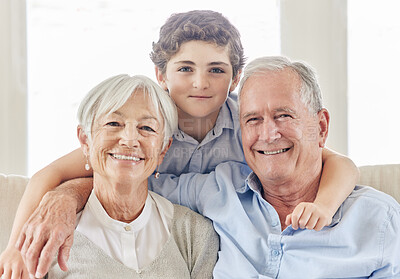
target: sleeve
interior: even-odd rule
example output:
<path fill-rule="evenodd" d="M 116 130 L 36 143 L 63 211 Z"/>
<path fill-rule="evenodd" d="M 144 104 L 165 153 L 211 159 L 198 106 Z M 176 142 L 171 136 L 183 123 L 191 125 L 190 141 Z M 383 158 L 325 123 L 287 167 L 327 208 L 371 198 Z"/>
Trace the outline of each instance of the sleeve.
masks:
<path fill-rule="evenodd" d="M 219 238 L 214 229 L 210 220 L 186 208 L 175 205 L 175 221 L 176 223 L 172 231 L 175 241 L 182 256 L 187 264 L 188 269 L 190 273 L 190 278 L 212 278 L 214 267 L 217 261 L 219 248 Z"/>
<path fill-rule="evenodd" d="M 229 195 L 229 193 L 234 187 L 235 182 L 242 185 L 246 176 L 248 175 L 248 168 L 246 164 L 235 162 L 226 162 L 217 166 L 216 170 L 208 174 L 191 173 L 183 174 L 179 176 L 168 174 L 163 174 L 157 179 L 152 176 L 149 179 L 149 190 L 153 191 L 168 199 L 173 203 L 182 205 L 188 207 L 196 212 L 206 215 L 204 211 L 208 208 L 213 208 L 218 204 L 223 202 Z"/>
<path fill-rule="evenodd" d="M 194 232 L 195 234 L 193 238 L 192 268 L 191 273 L 191 278 L 213 278 L 213 270 L 218 258 L 219 242 L 219 238 L 214 229 L 210 220 L 204 218 L 204 221 L 200 228 L 198 227 Z"/>
<path fill-rule="evenodd" d="M 381 251 L 382 258 L 379 269 L 376 270 L 369 278 L 400 278 L 400 216 L 400 207 L 397 203 L 398 206 L 390 208 L 388 216 L 383 225 L 381 231 L 381 240 L 383 244 Z"/>

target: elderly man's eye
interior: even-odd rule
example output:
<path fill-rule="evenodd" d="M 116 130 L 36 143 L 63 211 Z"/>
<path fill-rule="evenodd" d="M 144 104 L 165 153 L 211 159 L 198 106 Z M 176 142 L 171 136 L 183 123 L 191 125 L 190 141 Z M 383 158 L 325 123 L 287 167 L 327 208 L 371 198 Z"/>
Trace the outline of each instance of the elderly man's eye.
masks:
<path fill-rule="evenodd" d="M 246 123 L 253 123 L 258 120 L 260 119 L 258 118 L 255 117 L 247 119 Z"/>
<path fill-rule="evenodd" d="M 110 121 L 112 122 L 108 122 L 107 121 L 106 126 L 117 127 L 121 126 L 120 123 L 119 123 L 115 121 Z"/>

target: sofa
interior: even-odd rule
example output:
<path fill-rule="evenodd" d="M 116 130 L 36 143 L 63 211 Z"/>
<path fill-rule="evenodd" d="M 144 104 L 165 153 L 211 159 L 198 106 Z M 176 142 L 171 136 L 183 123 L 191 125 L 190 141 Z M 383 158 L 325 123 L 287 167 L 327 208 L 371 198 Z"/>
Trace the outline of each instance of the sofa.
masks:
<path fill-rule="evenodd" d="M 26 186 L 30 178 L 17 175 L 8 175 L 0 174 L 0 251 L 3 251 L 6 247 L 17 207 Z M 368 185 L 373 187 L 390 195 L 400 202 L 400 164 L 393 164 L 391 165 L 384 165 L 364 166 L 360 167 L 360 176 L 359 185 Z"/>

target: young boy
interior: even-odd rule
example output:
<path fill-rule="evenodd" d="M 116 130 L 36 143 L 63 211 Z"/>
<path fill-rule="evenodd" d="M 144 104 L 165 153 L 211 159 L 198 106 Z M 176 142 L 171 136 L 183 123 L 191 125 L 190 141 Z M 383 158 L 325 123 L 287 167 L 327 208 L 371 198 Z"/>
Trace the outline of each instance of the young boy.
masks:
<path fill-rule="evenodd" d="M 244 63 L 243 49 L 240 40 L 239 32 L 228 20 L 219 13 L 211 11 L 193 11 L 172 15 L 161 28 L 159 41 L 153 44 L 151 58 L 156 67 L 156 75 L 160 85 L 168 91 L 178 108 L 179 130 L 174 136 L 173 143 L 157 171 L 176 175 L 189 172 L 207 173 L 215 169 L 218 164 L 227 161 L 235 161 L 244 162 L 244 158 L 240 133 L 236 96 L 231 93 L 237 86 Z M 323 150 L 324 169 L 320 184 L 320 190 L 314 203 L 298 206 L 285 222 L 297 230 L 298 226 L 319 230 L 328 224 L 339 206 L 353 189 L 358 176 L 358 170 L 350 160 L 331 151 Z M 14 224 L 8 247 L 3 253 L 0 259 L 0 271 L 9 273 L 26 271 L 26 267 L 10 268 L 8 263 L 22 262 L 20 253 L 14 248 L 23 225 L 38 205 L 45 193 L 55 188 L 64 181 L 79 177 L 91 176 L 91 171 L 85 168 L 86 160 L 79 148 L 59 159 L 34 175 L 31 179 L 21 201 Z M 45 259 L 38 262 L 39 254 L 26 263 L 30 274 L 42 275 L 46 272 L 51 260 Z M 85 194 L 74 195 L 81 200 L 75 202 L 78 208 L 82 208 L 91 189 L 91 180 L 79 179 L 73 184 L 85 189 Z M 60 253 L 59 262 L 61 269 L 67 269 L 64 257 L 67 250 Z M 18 244 L 24 254 L 29 247 L 29 242 L 22 245 L 23 237 Z M 313 223 L 307 223 L 312 218 L 319 221 Z M 39 244 L 41 250 L 46 243 Z M 77 191 L 71 185 L 72 193 Z M 54 221 L 50 226 L 55 226 Z"/>

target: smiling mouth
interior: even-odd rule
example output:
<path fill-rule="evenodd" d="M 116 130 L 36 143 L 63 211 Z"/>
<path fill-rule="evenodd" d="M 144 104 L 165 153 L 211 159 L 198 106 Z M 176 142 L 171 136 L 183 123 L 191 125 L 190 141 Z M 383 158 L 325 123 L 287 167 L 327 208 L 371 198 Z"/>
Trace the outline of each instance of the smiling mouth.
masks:
<path fill-rule="evenodd" d="M 274 155 L 286 152 L 292 148 L 283 148 L 283 149 L 272 151 L 258 151 L 259 153 L 267 155 Z"/>
<path fill-rule="evenodd" d="M 118 154 L 109 154 L 114 158 L 120 160 L 133 161 L 137 162 L 143 159 L 134 156 L 130 156 Z"/>

